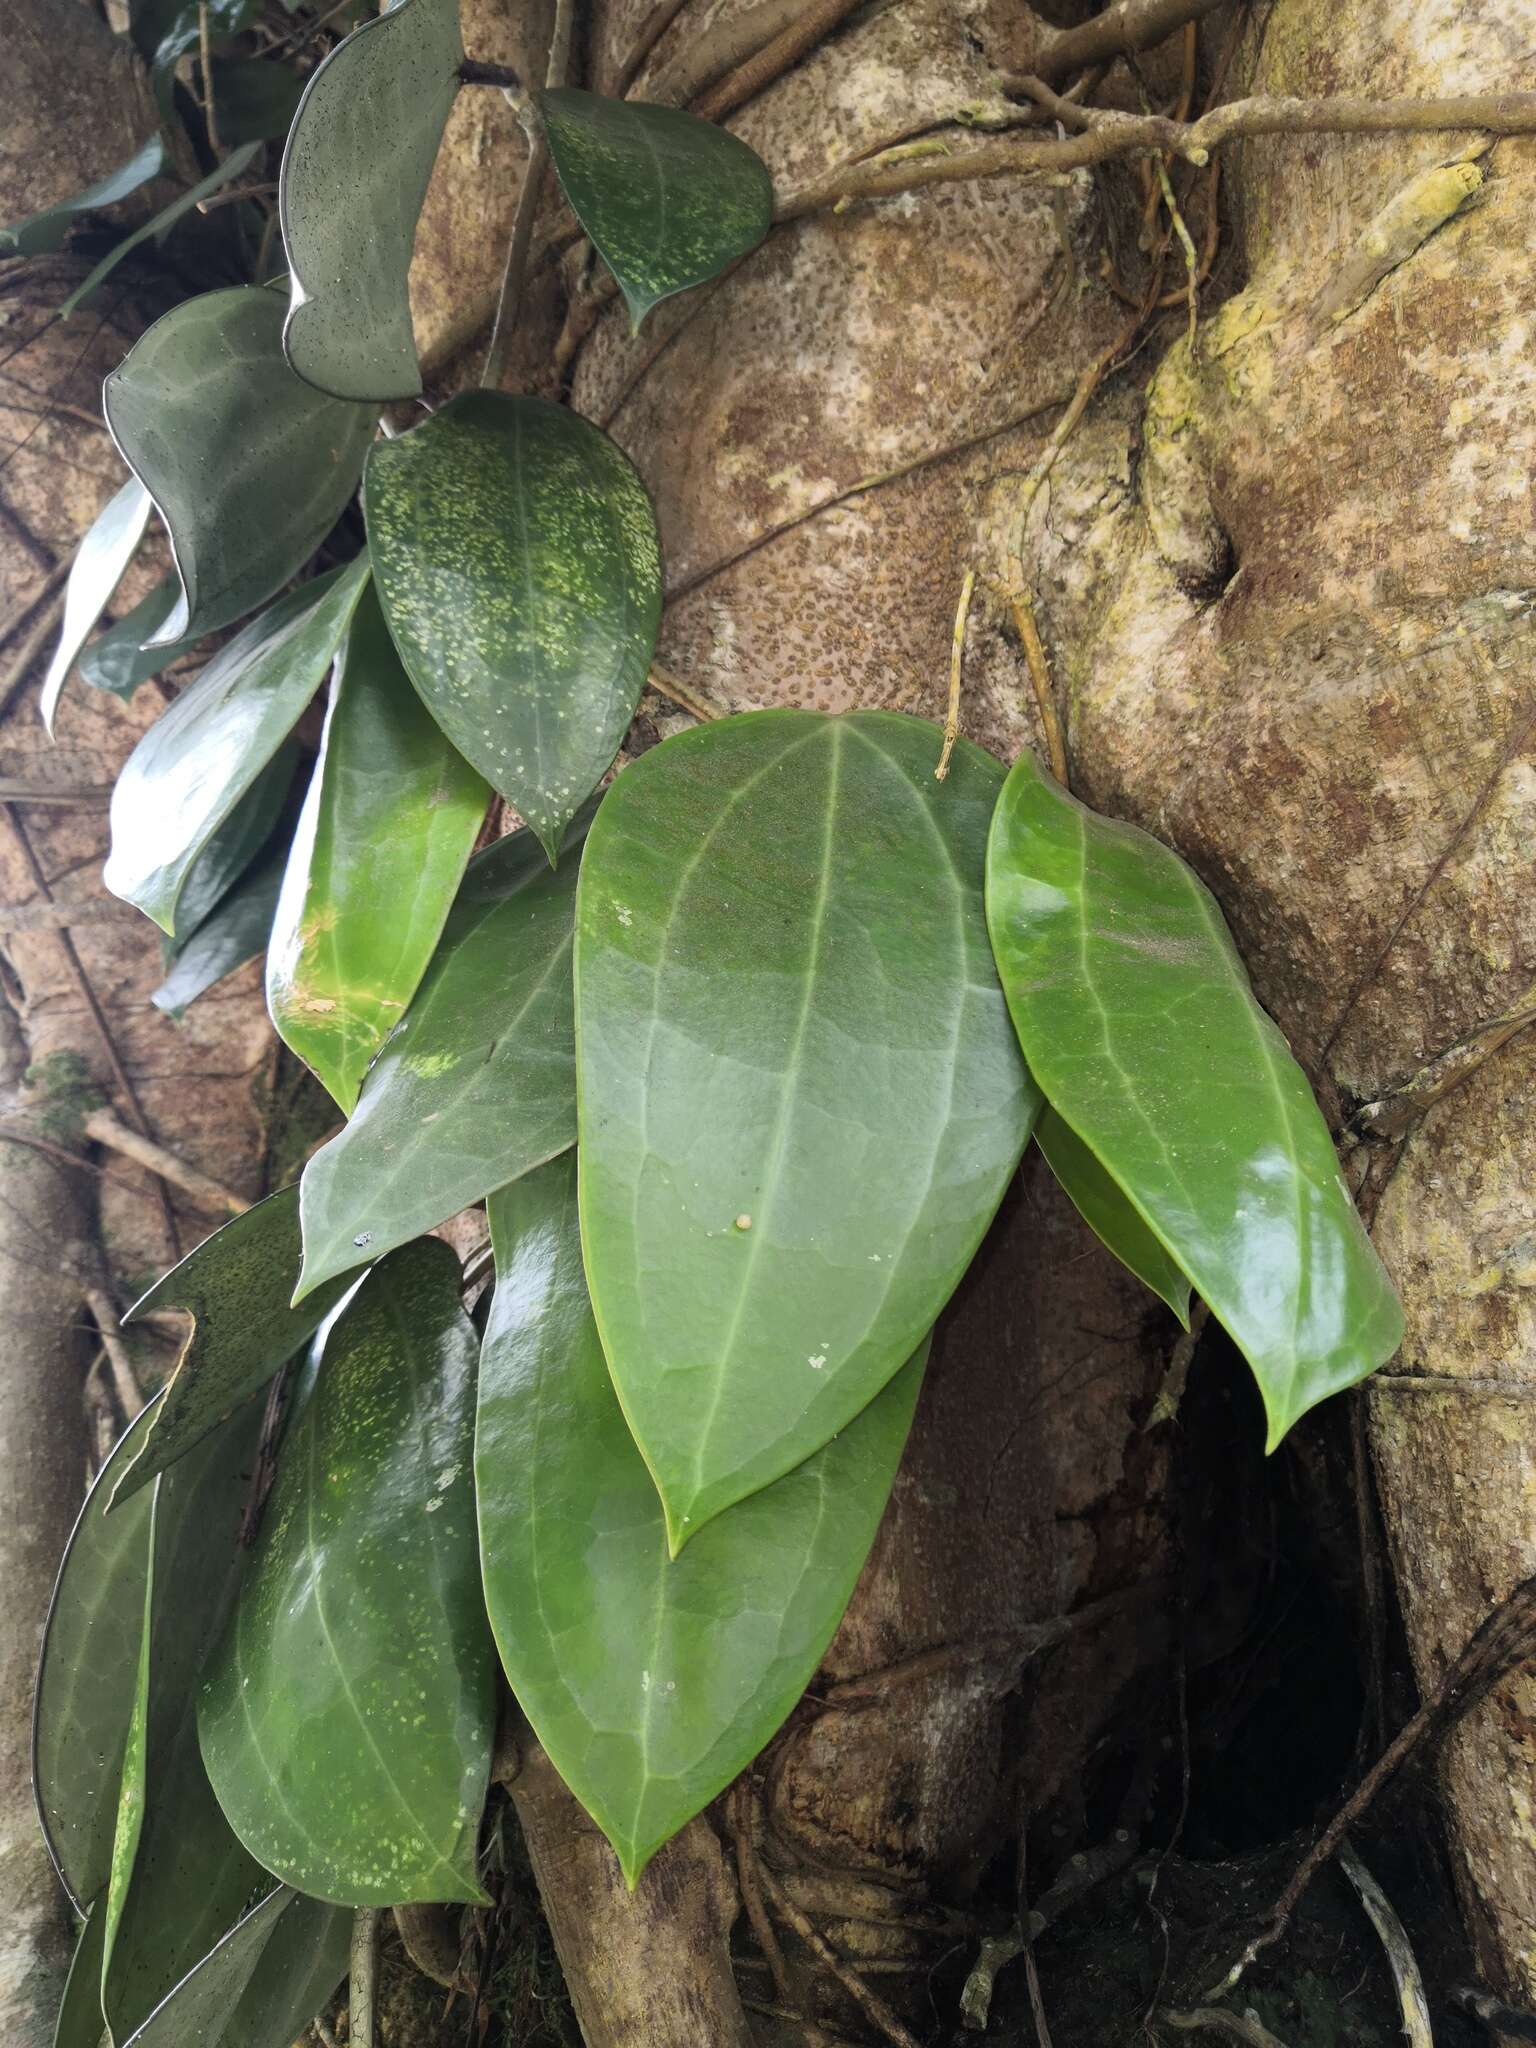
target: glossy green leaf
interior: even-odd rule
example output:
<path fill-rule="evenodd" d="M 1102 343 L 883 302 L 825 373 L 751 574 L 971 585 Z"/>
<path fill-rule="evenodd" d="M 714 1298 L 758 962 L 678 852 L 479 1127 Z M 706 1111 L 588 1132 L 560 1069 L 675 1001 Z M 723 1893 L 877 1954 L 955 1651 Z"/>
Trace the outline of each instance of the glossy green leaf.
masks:
<path fill-rule="evenodd" d="M 292 1186 L 266 1198 L 210 1236 L 138 1300 L 123 1319 L 127 1325 L 152 1312 L 182 1310 L 192 1317 L 192 1328 L 148 1431 L 135 1445 L 131 1459 L 115 1461 L 113 1508 L 119 1509 L 153 1478 L 189 1453 L 268 1380 L 304 1345 L 347 1291 L 352 1279 L 320 1288 L 295 1309 L 286 1306 L 300 1261 L 298 1189 Z"/>
<path fill-rule="evenodd" d="M 78 1935 L 57 2019 L 52 2048 L 102 2048 L 106 2033 L 101 2003 L 101 1978 L 105 1914 L 102 1901 L 96 1901 Z"/>
<path fill-rule="evenodd" d="M 507 1678 L 552 1762 L 613 1844 L 631 1886 L 651 1856 L 758 1755 L 802 1694 L 839 1623 L 884 1511 L 922 1380 L 919 1355 L 838 1436 L 793 1472 L 717 1517 L 677 1561 L 669 1561 L 661 1506 L 614 1393 L 587 1298 L 577 1214 L 575 1160 L 567 1154 L 491 1198 L 489 1208 L 498 1275 L 481 1353 L 476 1461 L 481 1557 L 488 1608 Z"/>
<path fill-rule="evenodd" d="M 346 1971 L 352 1914 L 278 1886 L 229 1930 L 120 2047 L 125 2048 L 291 2048 L 325 2003 Z"/>
<path fill-rule="evenodd" d="M 1034 1135 L 1052 1173 L 1082 1217 L 1111 1252 L 1169 1306 L 1184 1328 L 1189 1329 L 1190 1282 L 1100 1162 L 1049 1104 L 1042 1111 Z"/>
<path fill-rule="evenodd" d="M 77 660 L 77 671 L 83 683 L 128 699 L 140 684 L 163 671 L 197 645 L 197 636 L 166 644 L 147 645 L 171 616 L 180 600 L 179 581 L 174 573 L 163 580 L 129 612 L 84 648 Z"/>
<path fill-rule="evenodd" d="M 176 907 L 176 923 L 185 938 L 173 938 L 162 941 L 167 963 L 178 956 L 184 944 L 200 929 L 265 846 L 282 811 L 292 780 L 298 756 L 297 744 L 290 738 L 281 747 L 205 846 L 188 871 Z"/>
<path fill-rule="evenodd" d="M 415 686 L 449 739 L 522 814 L 553 858 L 565 827 L 612 763 L 632 718 L 650 665 L 661 609 L 660 558 L 650 501 L 630 462 L 607 436 L 568 409 L 545 401 L 480 391 L 456 397 L 422 425 L 371 450 L 363 483 L 366 518 L 379 595 L 392 634 Z"/>
<path fill-rule="evenodd" d="M 416 225 L 446 122 L 458 89 L 462 56 L 458 0 L 399 0 L 399 4 L 353 31 L 320 65 L 306 89 L 286 147 L 280 177 L 280 215 L 291 275 L 292 303 L 283 341 L 294 371 L 319 390 L 353 400 L 410 398 L 422 390 L 410 315 L 408 276 Z"/>
<path fill-rule="evenodd" d="M 364 1074 L 385 1039 L 399 1022 L 434 952 L 492 792 L 443 736 L 406 677 L 371 589 L 360 600 L 338 660 L 322 743 L 292 847 L 268 956 L 266 986 L 270 1014 L 281 1038 L 309 1065 L 346 1114 L 352 1112 Z"/>
<path fill-rule="evenodd" d="M 595 1312 L 621 1401 L 663 1498 L 674 1550 L 723 1509 L 792 1469 L 852 1420 L 910 1357 L 967 1267 L 1018 1162 L 1039 1104 L 1012 1033 L 990 954 L 981 898 L 986 830 L 1003 771 L 974 746 L 957 746 L 946 781 L 934 779 L 941 738 L 935 726 L 901 715 L 772 711 L 733 717 L 683 733 L 640 757 L 609 788 L 590 833 L 578 889 L 575 964 L 583 1232 Z"/>
<path fill-rule="evenodd" d="M 433 961 L 411 1006 L 365 1079 L 356 1110 L 344 1130 L 311 1158 L 301 1184 L 304 1254 L 300 1294 L 438 1224 L 573 1144 L 577 1124 L 571 986 L 572 921 L 579 847 L 589 813 L 582 814 L 568 833 L 562 867 L 553 874 L 527 831 L 504 837 L 471 861 Z"/>
<path fill-rule="evenodd" d="M 45 1627 L 34 1699 L 33 1768 L 37 1805 L 45 1839 L 65 1889 L 78 1912 L 106 1889 L 116 1816 L 118 1788 L 135 1693 L 148 1565 L 150 1498 L 142 1495 L 128 1512 L 107 1513 L 116 1484 L 143 1447 L 156 1415 L 151 1403 L 120 1438 L 91 1488 L 66 1548 Z"/>
<path fill-rule="evenodd" d="M 768 168 L 746 144 L 717 125 L 669 107 L 606 97 L 567 86 L 537 95 L 553 161 L 567 200 L 621 287 L 636 332 L 651 306 L 673 294 L 706 281 L 762 242 L 773 220 L 773 192 Z"/>
<path fill-rule="evenodd" d="M 0 228 L 0 255 L 30 256 L 55 251 L 63 245 L 72 226 L 82 217 L 117 204 L 167 169 L 163 138 L 158 133 L 148 139 L 129 159 L 79 194 L 47 208 L 13 225 Z"/>
<path fill-rule="evenodd" d="M 168 530 L 184 596 L 156 636 L 164 643 L 221 629 L 259 605 L 300 571 L 333 527 L 355 490 L 375 424 L 374 411 L 323 396 L 294 376 L 281 352 L 281 297 L 268 289 L 245 286 L 203 294 L 177 307 L 151 327 L 104 383 L 105 415 L 120 452 L 152 496 Z"/>
<path fill-rule="evenodd" d="M 206 176 L 117 243 L 102 258 L 78 287 L 59 305 L 59 317 L 67 317 L 87 301 L 130 251 L 152 238 L 162 241 L 174 226 L 209 197 L 243 173 L 259 154 L 260 144 L 252 143 L 234 149 Z"/>
<path fill-rule="evenodd" d="M 1215 900 L 1178 855 L 1135 827 L 1094 815 L 1073 799 L 1026 752 L 1014 767 L 998 806 L 988 854 L 988 912 L 995 952 L 1025 1055 L 1052 1105 L 1106 1169 L 1248 1358 L 1265 1401 L 1272 1449 L 1296 1419 L 1324 1397 L 1358 1381 L 1393 1354 L 1402 1338 L 1401 1308 L 1343 1183 L 1327 1127 L 1285 1040 L 1258 1004 Z"/>
<path fill-rule="evenodd" d="M 459 1303 L 460 1263 L 441 1241 L 423 1238 L 376 1266 L 329 1328 L 300 1388 L 250 1569 L 202 1695 L 199 1718 L 204 1757 L 225 1814 L 263 1865 L 313 1896 L 344 1904 L 379 1906 L 428 1900 L 486 1902 L 476 1877 L 476 1838 L 488 1777 L 495 1713 L 494 1656 L 479 1585 L 471 1476 L 477 1339 Z"/>
<path fill-rule="evenodd" d="M 239 967 L 266 951 L 286 866 L 287 848 L 280 843 L 247 872 L 212 913 L 198 926 L 178 952 L 169 973 L 150 996 L 155 1007 L 179 1019 L 194 1001 Z"/>
<path fill-rule="evenodd" d="M 221 142 L 226 149 L 248 142 L 282 140 L 290 129 L 303 89 L 303 81 L 290 66 L 280 61 L 215 58 L 212 65 L 215 101 Z"/>
<path fill-rule="evenodd" d="M 136 478 L 131 478 L 109 500 L 83 538 L 73 560 L 67 584 L 61 636 L 45 678 L 40 697 L 40 715 L 51 738 L 57 706 L 66 679 L 139 546 L 151 509 L 150 497 Z"/>
<path fill-rule="evenodd" d="M 175 935 L 178 900 L 194 863 L 274 757 L 323 681 L 368 576 L 367 558 L 362 556 L 345 570 L 316 580 L 280 599 L 227 644 L 140 740 L 118 776 L 110 806 L 112 849 L 102 877 L 110 891 L 140 908 L 168 933 Z"/>
<path fill-rule="evenodd" d="M 153 1494 L 153 1560 L 150 1589 L 143 1777 L 124 1769 L 123 1802 L 141 1802 L 136 1852 L 121 1874 L 120 1923 L 108 1922 L 102 2003 L 116 2040 L 132 2033 L 270 1885 L 270 1878 L 239 1844 L 220 1812 L 200 1759 L 196 1735 L 197 1682 L 203 1661 L 221 1625 L 243 1566 L 239 1535 L 255 1466 L 264 1405 L 257 1399 L 156 1482 Z"/>

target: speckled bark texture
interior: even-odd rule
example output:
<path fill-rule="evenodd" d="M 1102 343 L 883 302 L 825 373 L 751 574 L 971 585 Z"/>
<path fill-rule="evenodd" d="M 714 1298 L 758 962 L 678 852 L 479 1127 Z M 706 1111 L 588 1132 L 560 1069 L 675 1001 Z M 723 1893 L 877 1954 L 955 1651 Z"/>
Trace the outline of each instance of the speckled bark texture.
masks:
<path fill-rule="evenodd" d="M 1318 137 L 1247 145 L 1232 170 L 1246 282 L 1198 335 L 1164 353 L 1144 401 L 1126 392 L 1097 407 L 1032 511 L 1025 540 L 1066 700 L 1075 786 L 1093 804 L 1145 824 L 1180 848 L 1221 898 L 1264 999 L 1339 1112 L 1382 1094 L 1527 995 L 1534 972 L 1531 507 L 1536 395 L 1529 350 L 1536 286 L 1529 250 L 1536 154 L 1507 140 L 1460 164 L 1456 136 L 1350 140 Z M 1532 1462 L 1530 1046 L 1516 1037 L 1372 1168 L 1380 1248 L 1406 1295 L 1409 1336 L 1400 1359 L 1368 1403 L 1399 1587 L 1421 1685 L 1430 1686 L 1492 1603 L 1536 1567 L 1536 1484 Z M 1475 0 L 1283 0 L 1259 12 L 1244 57 L 1252 89 L 1280 93 L 1436 94 L 1533 83 L 1536 8 Z M 1523 2003 L 1536 2000 L 1536 1691 L 1515 1677 L 1451 1741 L 1446 1769 L 1453 1847 L 1484 1968 Z M 1393 1388 L 1393 1371 L 1448 1385 Z"/>

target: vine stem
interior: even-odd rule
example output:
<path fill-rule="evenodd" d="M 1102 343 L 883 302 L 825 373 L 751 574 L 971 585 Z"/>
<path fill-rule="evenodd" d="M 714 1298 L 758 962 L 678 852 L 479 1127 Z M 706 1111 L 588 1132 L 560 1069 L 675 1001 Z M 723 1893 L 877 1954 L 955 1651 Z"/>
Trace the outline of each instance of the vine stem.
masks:
<path fill-rule="evenodd" d="M 499 389 L 505 373 L 506 361 L 525 282 L 533 231 L 550 162 L 549 149 L 536 113 L 529 110 L 522 117 L 531 145 L 514 219 L 514 224 L 481 382 L 482 388 Z M 557 0 L 545 77 L 546 89 L 564 84 L 569 67 L 574 18 L 574 0 Z"/>
<path fill-rule="evenodd" d="M 375 2022 L 379 1909 L 357 1910 L 354 1919 L 350 1953 L 349 1984 L 349 2048 L 375 2048 Z"/>

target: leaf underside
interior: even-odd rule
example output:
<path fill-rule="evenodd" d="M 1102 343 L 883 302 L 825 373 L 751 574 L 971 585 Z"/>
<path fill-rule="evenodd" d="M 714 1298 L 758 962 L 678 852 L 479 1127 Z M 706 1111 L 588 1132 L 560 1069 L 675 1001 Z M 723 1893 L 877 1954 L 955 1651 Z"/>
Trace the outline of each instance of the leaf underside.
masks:
<path fill-rule="evenodd" d="M 154 1421 L 157 1404 L 151 1402 L 117 1442 L 92 1487 L 66 1547 L 45 1628 L 34 1698 L 33 1769 L 38 1811 L 47 1845 L 71 1903 L 81 1912 L 107 1885 L 120 1777 L 137 1672 L 148 1561 L 150 1499 L 141 1495 L 130 1511 L 108 1514 L 115 1486 L 142 1448 Z"/>
<path fill-rule="evenodd" d="M 488 786 L 449 744 L 423 706 L 399 662 L 371 588 L 360 598 L 337 662 L 322 743 L 292 847 L 268 956 L 266 987 L 271 1019 L 289 1048 L 308 1064 L 345 1113 L 352 1111 L 365 1070 L 407 1007 L 431 958 L 490 798 Z"/>
<path fill-rule="evenodd" d="M 407 1241 L 569 1147 L 576 1137 L 576 1086 L 571 981 L 572 922 L 579 848 L 590 812 L 570 828 L 560 869 L 552 872 L 530 832 L 507 835 L 471 861 L 421 988 L 363 1082 L 357 1107 L 345 1128 L 309 1161 L 301 1181 L 304 1257 L 300 1294 Z"/>
<path fill-rule="evenodd" d="M 373 447 L 365 473 L 364 504 L 378 590 L 392 636 L 422 700 L 454 745 L 519 811 L 554 859 L 562 833 L 615 758 L 645 684 L 661 612 L 660 558 L 651 504 L 631 463 L 606 435 L 562 405 L 482 391 L 456 397 L 419 427 Z"/>
<path fill-rule="evenodd" d="M 1035 1138 L 1052 1173 L 1086 1223 L 1120 1262 L 1165 1302 L 1185 1328 L 1189 1327 L 1190 1284 L 1186 1276 L 1095 1156 L 1053 1109 L 1046 1105 L 1035 1128 Z"/>
<path fill-rule="evenodd" d="M 171 616 L 180 599 L 179 579 L 172 572 L 125 615 L 83 649 L 76 668 L 83 683 L 128 699 L 140 684 L 158 674 L 188 653 L 198 643 L 195 637 L 161 645 L 148 645 Z"/>
<path fill-rule="evenodd" d="M 1344 1186 L 1328 1130 L 1300 1066 L 1257 1000 L 1215 900 L 1178 855 L 1135 827 L 1097 816 L 1072 799 L 1026 752 L 1015 765 L 998 806 L 988 853 L 988 911 L 995 952 L 1026 1058 L 1053 1107 L 1107 1171 L 1248 1358 L 1265 1401 L 1272 1449 L 1300 1414 L 1389 1359 L 1402 1338 L 1401 1307 Z"/>
<path fill-rule="evenodd" d="M 180 947 L 168 975 L 150 994 L 154 1007 L 179 1019 L 193 1002 L 238 968 L 263 953 L 268 944 L 285 868 L 286 848 L 278 845 L 254 865 Z"/>
<path fill-rule="evenodd" d="M 108 501 L 80 543 L 68 576 L 60 641 L 50 663 L 40 694 L 40 715 L 51 738 L 59 699 L 68 675 L 138 548 L 151 510 L 150 497 L 136 478 L 131 478 Z"/>
<path fill-rule="evenodd" d="M 472 1477 L 476 1337 L 459 1304 L 460 1264 L 445 1244 L 429 1239 L 407 1246 L 374 1269 L 335 1321 L 301 1384 L 251 1564 L 198 1705 L 203 1754 L 226 1816 L 264 1866 L 312 1896 L 359 1907 L 428 1901 L 487 1902 L 475 1875 L 475 1843 L 488 1776 L 495 1710 L 494 1657 L 478 1581 Z"/>
<path fill-rule="evenodd" d="M 165 643 L 222 629 L 262 603 L 302 569 L 334 525 L 356 488 L 376 419 L 372 408 L 344 403 L 317 392 L 294 375 L 281 352 L 282 304 L 276 293 L 244 285 L 205 294 L 182 304 L 154 324 L 105 382 L 103 401 L 109 427 L 123 456 L 152 497 L 169 533 L 184 594 L 155 637 Z"/>
<path fill-rule="evenodd" d="M 179 901 L 194 864 L 278 752 L 323 680 L 368 575 L 367 558 L 361 557 L 346 569 L 314 580 L 279 600 L 231 640 L 144 734 L 117 777 L 110 805 L 112 849 L 102 873 L 107 887 L 175 936 Z"/>
<path fill-rule="evenodd" d="M 292 304 L 282 340 L 293 370 L 309 384 L 342 399 L 379 401 L 415 397 L 422 389 L 410 314 L 408 276 L 418 216 L 458 85 L 462 56 L 458 0 L 402 0 L 355 30 L 319 65 L 304 94 L 287 141 L 279 182 L 280 219 L 291 273 Z"/>
<path fill-rule="evenodd" d="M 591 831 L 579 881 L 575 956 L 582 1224 L 594 1308 L 620 1399 L 665 1503 L 674 1550 L 721 1510 L 798 1465 L 856 1416 L 914 1352 L 969 1262 L 1018 1162 L 1039 1102 L 1016 1045 L 988 946 L 981 896 L 986 828 L 1003 772 L 975 747 L 957 747 L 947 781 L 934 779 L 942 736 L 928 723 L 896 715 L 772 711 L 733 717 L 685 733 L 640 757 L 608 790 Z"/>
<path fill-rule="evenodd" d="M 914 1358 L 836 1439 L 786 1477 L 720 1515 L 671 1563 L 660 1504 L 613 1391 L 587 1299 L 580 1247 L 574 1160 L 567 1154 L 490 1199 L 498 1278 L 481 1355 L 476 1464 L 482 1567 L 488 1608 L 507 1678 L 553 1764 L 611 1841 L 632 1887 L 651 1856 L 763 1749 L 803 1692 L 841 1618 L 885 1507 L 921 1382 L 923 1357 Z"/>
<path fill-rule="evenodd" d="M 666 297 L 706 281 L 761 242 L 772 224 L 773 196 L 769 171 L 753 150 L 719 126 L 673 108 L 607 97 L 563 86 L 537 95 L 552 157 L 565 197 L 620 285 L 636 332 L 650 308 Z"/>

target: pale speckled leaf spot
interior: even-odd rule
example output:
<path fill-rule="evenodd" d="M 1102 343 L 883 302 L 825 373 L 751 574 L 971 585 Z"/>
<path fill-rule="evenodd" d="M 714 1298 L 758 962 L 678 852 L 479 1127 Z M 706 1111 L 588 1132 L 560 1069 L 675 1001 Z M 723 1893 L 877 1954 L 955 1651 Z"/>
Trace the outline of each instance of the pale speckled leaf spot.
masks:
<path fill-rule="evenodd" d="M 565 828 L 611 764 L 634 714 L 648 671 L 661 614 L 661 563 L 654 516 L 643 485 L 629 461 L 607 436 L 571 411 L 543 400 L 480 391 L 459 396 L 410 433 L 374 445 L 365 470 L 364 501 L 375 578 L 387 622 L 412 683 L 452 744 L 526 819 L 553 863 Z"/>

